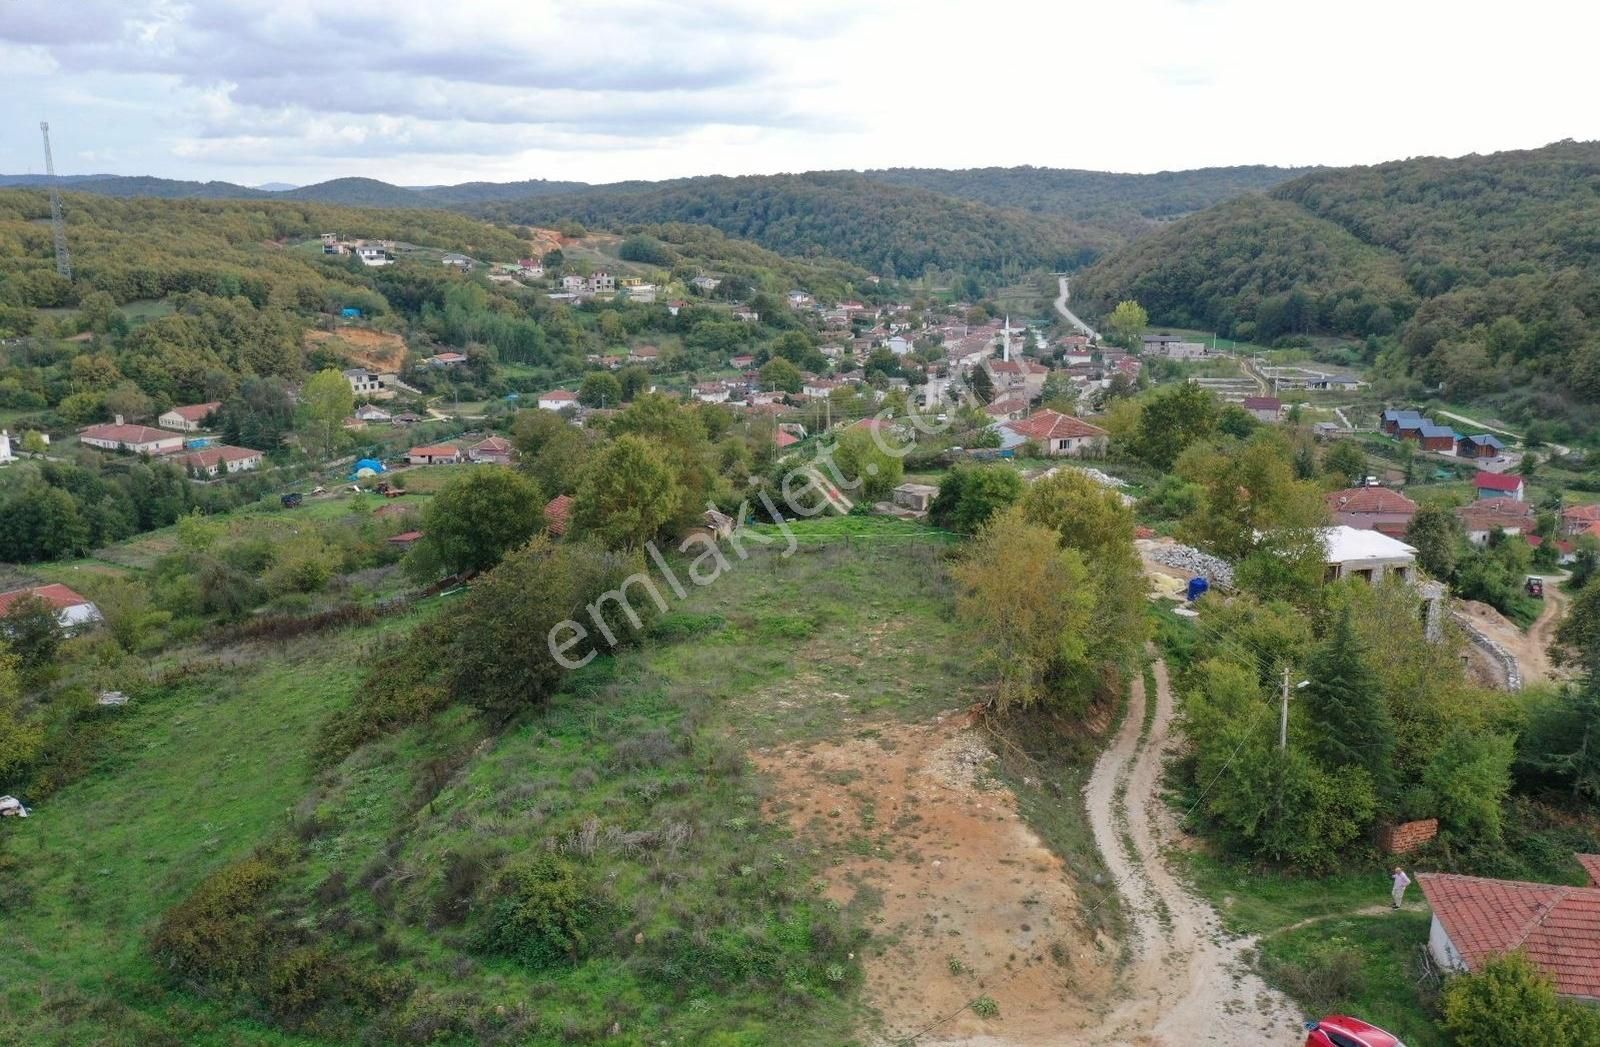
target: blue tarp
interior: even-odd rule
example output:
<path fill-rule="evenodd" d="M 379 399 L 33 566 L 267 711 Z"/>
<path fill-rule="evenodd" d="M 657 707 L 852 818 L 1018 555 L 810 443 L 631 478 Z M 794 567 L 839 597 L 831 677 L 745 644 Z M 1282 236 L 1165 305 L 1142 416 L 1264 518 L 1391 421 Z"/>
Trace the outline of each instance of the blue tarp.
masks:
<path fill-rule="evenodd" d="M 346 318 L 361 318 L 362 312 L 359 308 L 353 307 L 345 307 L 341 309 L 341 317 Z"/>
<path fill-rule="evenodd" d="M 356 480 L 362 476 L 383 473 L 386 469 L 382 462 L 376 459 L 363 458 L 353 464 L 349 479 Z"/>

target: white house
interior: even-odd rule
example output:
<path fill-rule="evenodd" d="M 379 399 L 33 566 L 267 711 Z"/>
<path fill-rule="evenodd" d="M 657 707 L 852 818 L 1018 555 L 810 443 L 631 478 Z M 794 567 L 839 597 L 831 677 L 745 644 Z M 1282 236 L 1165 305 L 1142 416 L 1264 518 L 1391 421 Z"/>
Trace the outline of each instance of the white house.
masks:
<path fill-rule="evenodd" d="M 125 424 L 121 415 L 116 415 L 114 423 L 91 426 L 80 431 L 78 440 L 85 445 L 107 450 L 123 450 L 137 453 L 157 455 L 182 450 L 185 437 L 181 434 L 139 425 Z"/>
<path fill-rule="evenodd" d="M 1002 448 L 1013 448 L 1030 441 L 1038 445 L 1047 456 L 1079 456 L 1099 453 L 1104 450 L 1108 436 L 1106 431 L 1075 417 L 1049 409 L 1042 409 L 1020 420 L 999 422 L 996 427 L 1002 438 Z"/>
<path fill-rule="evenodd" d="M 215 476 L 256 470 L 262 465 L 263 453 L 256 450 L 226 445 L 218 445 L 197 450 L 173 457 L 174 463 L 185 469 L 194 471 L 206 476 Z"/>
<path fill-rule="evenodd" d="M 7 464 L 15 461 L 16 457 L 12 450 L 11 439 L 9 432 L 5 430 L 0 430 L 0 464 Z"/>
<path fill-rule="evenodd" d="M 1358 577 L 1374 584 L 1393 574 L 1408 582 L 1416 582 L 1416 548 L 1375 530 L 1360 529 L 1346 525 L 1336 525 L 1322 530 L 1325 549 L 1325 578 L 1329 581 Z"/>
<path fill-rule="evenodd" d="M 65 629 L 74 631 L 88 627 L 102 620 L 101 612 L 92 602 L 64 585 L 58 583 L 35 587 L 19 589 L 0 593 L 0 617 L 5 616 L 16 602 L 25 596 L 32 595 L 44 601 L 56 611 L 59 624 Z"/>
<path fill-rule="evenodd" d="M 708 294 L 715 290 L 721 283 L 721 279 L 708 276 L 702 275 L 692 278 L 689 282 L 691 286 L 702 293 Z"/>
<path fill-rule="evenodd" d="M 559 389 L 540 394 L 538 400 L 538 408 L 546 410 L 558 411 L 577 405 L 577 397 L 575 393 L 562 389 Z"/>
<path fill-rule="evenodd" d="M 396 395 L 394 390 L 389 388 L 383 383 L 378 375 L 364 368 L 353 368 L 342 371 L 343 375 L 351 387 L 353 394 L 359 399 L 392 399 Z"/>
<path fill-rule="evenodd" d="M 591 293 L 596 294 L 614 292 L 616 284 L 614 276 L 605 270 L 598 270 L 589 277 L 584 288 Z"/>
<path fill-rule="evenodd" d="M 695 385 L 693 389 L 693 397 L 698 401 L 708 403 L 723 403 L 728 400 L 729 392 L 726 386 L 719 382 L 703 382 Z"/>
<path fill-rule="evenodd" d="M 206 403 L 174 407 L 158 416 L 158 425 L 166 429 L 176 431 L 197 431 L 202 428 L 202 423 L 221 406 L 220 402 L 215 401 Z"/>
<path fill-rule="evenodd" d="M 364 265 L 375 267 L 389 265 L 393 261 L 382 247 L 363 245 L 356 248 L 356 255 Z"/>
<path fill-rule="evenodd" d="M 586 286 L 584 278 L 579 276 L 569 274 L 562 277 L 561 282 L 561 287 L 563 292 L 575 294 L 582 293 Z"/>

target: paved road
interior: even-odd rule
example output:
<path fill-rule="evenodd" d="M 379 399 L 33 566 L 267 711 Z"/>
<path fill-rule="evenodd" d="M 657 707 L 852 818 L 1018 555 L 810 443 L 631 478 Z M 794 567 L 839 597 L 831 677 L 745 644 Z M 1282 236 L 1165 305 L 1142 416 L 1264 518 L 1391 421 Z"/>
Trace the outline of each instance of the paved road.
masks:
<path fill-rule="evenodd" d="M 1070 310 L 1067 304 L 1069 296 L 1068 278 L 1060 275 L 1059 280 L 1060 294 L 1054 304 L 1057 311 L 1066 319 L 1069 324 L 1095 341 L 1099 341 L 1100 335 Z"/>

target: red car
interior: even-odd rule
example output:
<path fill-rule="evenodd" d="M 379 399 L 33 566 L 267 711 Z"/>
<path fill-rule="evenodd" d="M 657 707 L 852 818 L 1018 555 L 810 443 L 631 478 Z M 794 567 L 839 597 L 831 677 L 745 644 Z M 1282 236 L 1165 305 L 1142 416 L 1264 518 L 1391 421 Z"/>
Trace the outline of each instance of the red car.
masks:
<path fill-rule="evenodd" d="M 1325 1017 L 1317 1021 L 1306 1023 L 1307 1035 L 1304 1047 L 1406 1047 L 1399 1038 L 1375 1026 L 1353 1017 L 1335 1015 Z"/>

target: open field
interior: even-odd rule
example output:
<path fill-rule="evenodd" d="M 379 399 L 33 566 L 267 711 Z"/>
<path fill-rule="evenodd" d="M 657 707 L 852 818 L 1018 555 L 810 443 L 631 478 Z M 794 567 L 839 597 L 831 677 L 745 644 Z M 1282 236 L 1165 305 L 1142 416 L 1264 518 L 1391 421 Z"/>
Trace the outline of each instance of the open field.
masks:
<path fill-rule="evenodd" d="M 170 983 L 144 948 L 156 921 L 208 874 L 270 842 L 286 857 L 274 910 L 342 957 L 405 979 L 411 993 L 373 1035 L 410 1042 L 572 1042 L 620 1027 L 628 1042 L 844 1044 L 862 1029 L 895 1028 L 892 968 L 921 935 L 922 911 L 947 913 L 951 929 L 1010 927 L 1036 944 L 1025 959 L 1000 940 L 965 950 L 940 991 L 962 1006 L 967 988 L 1033 977 L 1098 994 L 1114 972 L 1113 920 L 1084 927 L 1075 897 L 1096 866 L 1091 852 L 1062 860 L 1022 817 L 1061 804 L 1028 775 L 995 779 L 981 744 L 957 768 L 964 790 L 903 813 L 908 781 L 935 766 L 962 711 L 984 692 L 953 616 L 942 563 L 948 536 L 893 521 L 853 518 L 794 525 L 804 538 L 790 557 L 776 541 L 670 609 L 645 643 L 573 674 L 564 693 L 497 731 L 460 708 L 366 744 L 332 767 L 311 759 L 324 720 L 355 699 L 381 638 L 399 639 L 422 616 L 451 613 L 449 597 L 382 624 L 226 652 L 228 667 L 203 663 L 178 684 L 133 690 L 133 705 L 105 713 L 90 773 L 39 803 L 34 819 L 8 826 L 0 856 L 7 878 L 0 905 L 17 946 L 0 959 L 5 995 L 0 1040 L 94 1044 L 131 1030 L 148 1042 L 288 1044 L 347 1042 L 339 1024 L 300 1026 Z M 452 893 L 452 869 L 485 868 L 550 848 L 578 848 L 619 907 L 615 932 L 578 964 L 542 969 L 482 954 L 471 945 L 483 918 Z M 926 880 L 938 853 L 1002 856 L 985 834 L 1022 848 L 1041 872 L 1012 901 L 937 875 L 911 896 L 885 890 L 874 865 L 885 855 L 891 882 Z M 234 514 L 229 529 L 274 535 L 298 521 L 334 521 L 380 499 L 358 496 Z M 1024 989 L 998 990 L 999 1018 L 966 1017 L 962 1027 L 1006 1033 L 1008 1013 L 1023 1023 Z M 106 552 L 136 569 L 157 559 L 174 538 L 161 532 Z M 967 830 L 954 836 L 930 817 L 941 801 Z M 666 848 L 621 843 L 624 838 L 672 839 Z M 850 820 L 828 816 L 848 796 Z M 833 752 L 826 765 L 792 754 Z M 902 776 L 886 775 L 891 748 Z"/>

